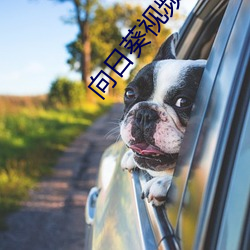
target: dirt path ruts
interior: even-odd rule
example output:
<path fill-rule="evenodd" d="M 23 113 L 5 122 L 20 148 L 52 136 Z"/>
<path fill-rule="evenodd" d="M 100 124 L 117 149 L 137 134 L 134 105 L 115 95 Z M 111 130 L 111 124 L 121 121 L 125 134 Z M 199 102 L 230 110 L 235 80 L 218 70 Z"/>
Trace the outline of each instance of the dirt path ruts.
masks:
<path fill-rule="evenodd" d="M 108 113 L 98 119 L 86 132 L 81 135 L 72 143 L 59 160 L 54 169 L 54 173 L 51 177 L 43 179 L 39 184 L 36 190 L 31 191 L 30 200 L 24 203 L 21 210 L 9 216 L 7 221 L 9 230 L 5 232 L 0 232 L 0 249 L 9 250 L 79 250 L 84 248 L 84 209 L 87 196 L 89 189 L 95 185 L 99 162 L 103 150 L 117 139 L 118 133 L 108 136 L 106 135 L 112 128 L 117 127 L 118 120 L 121 116 L 122 108 L 122 104 L 116 104 Z"/>

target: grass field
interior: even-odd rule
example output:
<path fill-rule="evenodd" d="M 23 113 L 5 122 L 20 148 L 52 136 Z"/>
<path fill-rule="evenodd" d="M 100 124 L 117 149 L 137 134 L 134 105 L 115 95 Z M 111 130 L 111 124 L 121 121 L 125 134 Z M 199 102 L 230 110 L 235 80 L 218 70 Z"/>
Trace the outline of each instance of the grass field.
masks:
<path fill-rule="evenodd" d="M 89 126 L 95 118 L 108 109 L 109 105 L 105 102 L 100 105 L 86 104 L 84 108 L 74 109 L 53 109 L 45 106 L 46 96 L 32 97 L 8 97 L 0 96 L 0 230 L 5 228 L 4 219 L 8 213 L 17 209 L 22 201 L 28 197 L 28 190 L 34 186 L 39 178 L 43 176 L 51 173 L 51 168 L 55 163 L 59 155 L 72 140 Z"/>

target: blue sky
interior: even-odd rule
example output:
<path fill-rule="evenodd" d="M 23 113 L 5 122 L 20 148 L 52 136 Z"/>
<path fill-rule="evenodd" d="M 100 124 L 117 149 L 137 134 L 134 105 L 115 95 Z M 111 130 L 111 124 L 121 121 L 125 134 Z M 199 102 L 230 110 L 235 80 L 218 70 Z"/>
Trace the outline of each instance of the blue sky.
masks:
<path fill-rule="evenodd" d="M 70 3 L 66 3 L 62 4 L 54 3 L 48 0 L 1 0 L 0 7 L 0 90 L 0 94 L 23 95 L 29 95 L 44 94 L 48 92 L 51 82 L 59 76 L 67 76 L 73 79 L 80 79 L 80 75 L 70 71 L 66 61 L 69 57 L 65 47 L 66 44 L 72 41 L 76 36 L 78 28 L 74 25 L 67 25 L 63 23 L 62 18 L 68 16 L 69 10 L 73 8 Z M 154 1 L 146 1 L 148 6 Z M 191 7 L 190 0 L 184 0 L 189 2 L 189 7 Z M 104 2 L 109 3 L 116 0 L 108 1 Z"/>
<path fill-rule="evenodd" d="M 68 55 L 64 46 L 75 38 L 77 31 L 76 25 L 65 25 L 61 19 L 62 16 L 67 16 L 71 4 L 56 4 L 46 0 L 35 1 L 25 0 L 9 1 L 11 0 L 2 0 L 0 6 L 0 31 L 1 35 L 0 44 L 0 94 L 17 94 L 21 95 L 38 94 L 47 93 L 51 82 L 58 76 L 69 74 L 69 68 L 66 62 Z"/>

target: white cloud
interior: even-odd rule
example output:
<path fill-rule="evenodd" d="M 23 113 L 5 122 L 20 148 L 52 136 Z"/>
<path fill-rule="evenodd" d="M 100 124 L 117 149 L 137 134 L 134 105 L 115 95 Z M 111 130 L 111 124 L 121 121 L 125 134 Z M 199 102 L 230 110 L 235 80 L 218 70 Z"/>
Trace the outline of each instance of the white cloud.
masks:
<path fill-rule="evenodd" d="M 45 71 L 45 68 L 41 63 L 37 62 L 32 62 L 28 64 L 26 68 L 25 68 L 23 72 L 26 73 L 41 73 Z"/>
<path fill-rule="evenodd" d="M 62 63 L 60 66 L 58 63 L 54 69 L 51 64 L 47 63 L 46 68 L 41 62 L 35 61 L 31 61 L 22 67 L 13 69 L 7 68 L 6 70 L 1 72 L 0 77 L 0 94 L 7 94 L 26 95 L 30 95 L 43 94 L 48 93 L 52 81 L 58 77 L 65 76 L 70 78 L 73 80 L 80 80 L 80 74 L 70 71 L 68 65 Z"/>
<path fill-rule="evenodd" d="M 41 63 L 37 62 L 31 62 L 26 65 L 20 68 L 13 69 L 8 72 L 9 71 L 2 72 L 1 76 L 0 77 L 0 83 L 11 83 L 14 81 L 21 81 L 21 82 L 25 79 L 30 77 L 30 75 L 34 75 L 43 73 L 45 70 L 45 68 Z"/>

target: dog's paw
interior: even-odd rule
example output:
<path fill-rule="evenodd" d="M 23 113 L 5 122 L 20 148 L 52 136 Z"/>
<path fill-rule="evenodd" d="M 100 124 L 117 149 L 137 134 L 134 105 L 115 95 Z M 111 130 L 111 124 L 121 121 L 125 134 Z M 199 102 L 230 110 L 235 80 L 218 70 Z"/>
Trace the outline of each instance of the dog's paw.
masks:
<path fill-rule="evenodd" d="M 165 176 L 155 177 L 150 180 L 151 181 L 146 182 L 142 189 L 142 199 L 146 198 L 147 196 L 149 202 L 156 206 L 159 206 L 164 204 L 166 200 L 166 196 L 171 184 L 172 178 L 172 176 L 171 175 L 167 175 Z"/>
<path fill-rule="evenodd" d="M 136 167 L 133 159 L 133 152 L 132 150 L 128 150 L 124 155 L 122 158 L 121 163 L 121 167 L 124 171 L 125 170 L 131 171 Z"/>

